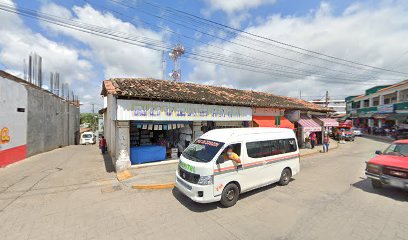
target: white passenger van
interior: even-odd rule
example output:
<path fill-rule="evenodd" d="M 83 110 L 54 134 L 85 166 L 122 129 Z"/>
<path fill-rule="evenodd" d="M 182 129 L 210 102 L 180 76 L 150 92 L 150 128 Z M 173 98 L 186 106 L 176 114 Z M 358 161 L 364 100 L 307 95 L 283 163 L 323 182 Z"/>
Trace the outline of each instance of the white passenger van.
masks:
<path fill-rule="evenodd" d="M 186 148 L 180 157 L 179 164 L 176 174 L 176 187 L 184 194 L 194 201 L 202 203 L 221 201 L 222 205 L 229 207 L 234 205 L 238 199 L 240 193 L 246 192 L 278 181 L 280 185 L 287 185 L 292 177 L 299 172 L 300 168 L 299 159 L 299 152 L 296 138 L 294 133 L 291 129 L 277 128 L 234 128 L 232 129 L 222 129 L 212 130 L 206 133 Z M 229 160 L 225 152 L 227 147 L 232 147 L 234 153 L 238 155 L 241 161 L 241 164 Z"/>

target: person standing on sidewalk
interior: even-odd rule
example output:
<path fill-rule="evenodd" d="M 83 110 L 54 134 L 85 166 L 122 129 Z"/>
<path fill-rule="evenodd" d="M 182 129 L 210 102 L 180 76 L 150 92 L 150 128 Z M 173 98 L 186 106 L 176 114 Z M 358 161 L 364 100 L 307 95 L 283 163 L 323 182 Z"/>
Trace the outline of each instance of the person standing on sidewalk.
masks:
<path fill-rule="evenodd" d="M 323 141 L 323 152 L 328 152 L 329 149 L 330 139 L 328 135 L 325 135 Z"/>
<path fill-rule="evenodd" d="M 99 141 L 99 147 L 101 150 L 102 154 L 105 154 L 107 148 L 106 144 L 107 146 L 106 139 L 103 137 L 105 136 L 101 136 L 100 140 Z"/>
<path fill-rule="evenodd" d="M 311 143 L 311 149 L 314 149 L 316 142 L 316 133 L 314 132 L 312 132 L 309 136 Z"/>

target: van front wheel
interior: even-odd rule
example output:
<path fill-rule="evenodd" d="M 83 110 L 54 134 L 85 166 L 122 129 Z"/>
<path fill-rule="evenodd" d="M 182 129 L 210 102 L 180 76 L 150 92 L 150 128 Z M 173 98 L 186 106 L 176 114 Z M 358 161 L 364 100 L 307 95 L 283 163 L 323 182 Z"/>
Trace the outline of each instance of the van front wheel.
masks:
<path fill-rule="evenodd" d="M 291 170 L 288 168 L 286 168 L 282 171 L 281 176 L 279 181 L 279 185 L 283 186 L 287 185 L 290 181 L 292 174 L 291 175 Z"/>
<path fill-rule="evenodd" d="M 239 190 L 238 186 L 234 183 L 229 183 L 224 189 L 222 193 L 221 200 L 221 204 L 225 207 L 230 207 L 235 205 L 239 197 Z"/>

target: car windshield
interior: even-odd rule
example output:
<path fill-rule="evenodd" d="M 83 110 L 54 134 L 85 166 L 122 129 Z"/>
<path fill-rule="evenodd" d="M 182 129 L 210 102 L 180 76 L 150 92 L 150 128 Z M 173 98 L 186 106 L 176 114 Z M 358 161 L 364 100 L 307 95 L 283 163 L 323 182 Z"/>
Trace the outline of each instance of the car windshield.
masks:
<path fill-rule="evenodd" d="M 401 144 L 395 143 L 397 144 L 392 144 L 385 150 L 383 154 L 388 155 L 394 155 L 399 156 L 408 157 L 408 144 Z"/>
<path fill-rule="evenodd" d="M 92 138 L 92 134 L 83 134 L 83 138 Z"/>
<path fill-rule="evenodd" d="M 193 161 L 200 162 L 210 162 L 222 147 L 224 143 L 208 140 L 202 139 L 197 139 L 194 143 L 190 144 L 183 152 L 182 155 L 186 158 Z"/>

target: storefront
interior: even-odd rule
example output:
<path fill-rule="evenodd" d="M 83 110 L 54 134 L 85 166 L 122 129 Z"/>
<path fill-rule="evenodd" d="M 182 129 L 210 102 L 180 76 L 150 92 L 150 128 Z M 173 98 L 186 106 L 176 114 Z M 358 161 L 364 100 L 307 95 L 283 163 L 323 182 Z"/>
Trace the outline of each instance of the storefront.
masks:
<path fill-rule="evenodd" d="M 319 123 L 318 123 L 311 118 L 305 114 L 301 114 L 299 119 L 296 123 L 295 125 L 297 128 L 298 145 L 304 148 L 309 142 L 309 137 L 312 132 L 315 132 L 318 139 L 318 144 L 321 143 L 321 137 L 322 128 Z"/>
<path fill-rule="evenodd" d="M 250 107 L 243 107 L 182 103 L 117 99 L 117 121 L 123 122 L 128 120 L 129 126 L 127 136 L 123 134 L 118 139 L 129 139 L 129 157 L 132 164 L 139 164 L 173 159 L 177 159 L 182 151 L 193 141 L 201 136 L 205 132 L 215 128 L 236 127 L 244 127 L 248 121 L 252 120 L 252 112 Z"/>
<path fill-rule="evenodd" d="M 322 128 L 322 132 L 321 139 L 323 139 L 325 134 L 330 134 L 333 130 L 334 127 L 338 127 L 339 126 L 339 122 L 335 119 L 324 116 L 318 116 L 320 115 L 314 116 L 314 120 L 315 119 L 317 123 L 319 123 Z"/>
<path fill-rule="evenodd" d="M 114 78 L 103 81 L 101 95 L 105 97 L 103 114 L 104 124 L 104 133 L 107 143 L 107 153 L 112 159 L 117 171 L 122 171 L 128 168 L 133 164 L 161 161 L 169 159 L 177 159 L 182 151 L 193 141 L 209 130 L 220 128 L 232 128 L 260 126 L 294 128 L 294 122 L 299 119 L 300 111 L 313 111 L 325 113 L 328 109 L 300 100 L 267 93 L 181 82 L 155 80 L 147 78 Z"/>
<path fill-rule="evenodd" d="M 284 117 L 284 113 L 285 111 L 281 109 L 269 108 L 253 108 L 253 122 L 252 126 L 255 127 L 268 127 L 287 128 L 294 129 L 294 124 L 286 118 Z"/>

